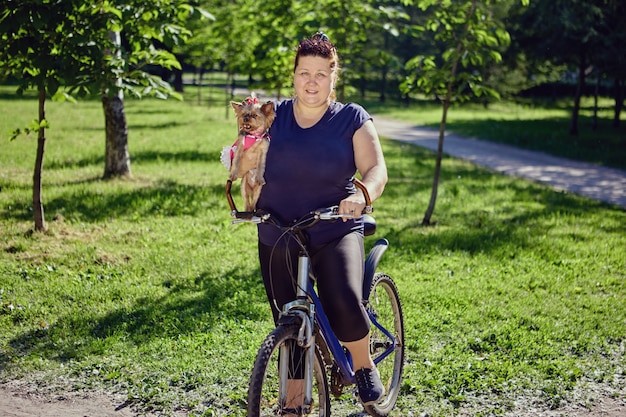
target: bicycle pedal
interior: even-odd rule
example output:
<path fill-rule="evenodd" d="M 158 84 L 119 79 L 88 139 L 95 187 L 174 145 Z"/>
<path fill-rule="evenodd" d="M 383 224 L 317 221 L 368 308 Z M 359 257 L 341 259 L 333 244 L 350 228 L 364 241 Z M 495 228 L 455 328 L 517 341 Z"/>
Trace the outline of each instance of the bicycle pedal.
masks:
<path fill-rule="evenodd" d="M 335 364 L 330 371 L 330 388 L 332 395 L 336 398 L 342 397 L 344 390 L 345 386 L 341 382 L 341 378 L 339 370 Z"/>

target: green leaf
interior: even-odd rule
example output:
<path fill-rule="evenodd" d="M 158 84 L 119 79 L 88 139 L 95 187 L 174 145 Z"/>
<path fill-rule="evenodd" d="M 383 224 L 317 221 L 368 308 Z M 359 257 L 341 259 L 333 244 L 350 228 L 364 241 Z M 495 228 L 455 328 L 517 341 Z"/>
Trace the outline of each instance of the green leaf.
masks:
<path fill-rule="evenodd" d="M 77 101 L 72 95 L 67 92 L 63 90 L 59 90 L 52 96 L 52 100 L 55 101 L 62 102 L 66 102 L 77 103 Z"/>
<path fill-rule="evenodd" d="M 196 11 L 200 14 L 202 18 L 211 20 L 215 21 L 216 20 L 215 16 L 204 9 L 200 7 L 196 7 L 195 10 Z"/>
<path fill-rule="evenodd" d="M 17 139 L 22 133 L 21 129 L 16 129 L 12 131 L 9 138 L 9 141 L 13 141 Z"/>
<path fill-rule="evenodd" d="M 29 136 L 32 132 L 36 132 L 42 128 L 44 129 L 49 127 L 49 123 L 45 118 L 40 121 L 37 119 L 33 119 L 28 126 L 22 128 L 18 128 L 12 131 L 9 138 L 9 141 L 13 141 L 23 134 Z"/>
<path fill-rule="evenodd" d="M 176 91 L 172 91 L 169 93 L 170 97 L 171 97 L 179 101 L 184 101 L 184 96 L 180 93 Z"/>
<path fill-rule="evenodd" d="M 42 119 L 40 122 L 38 119 L 34 119 L 28 126 L 25 130 L 28 132 L 37 131 L 41 128 L 45 128 L 44 129 L 49 127 L 49 123 L 46 119 Z"/>
<path fill-rule="evenodd" d="M 489 54 L 495 63 L 496 61 L 497 63 L 502 61 L 502 55 L 497 51 L 491 50 L 490 52 L 489 50 Z"/>
<path fill-rule="evenodd" d="M 33 77 L 37 77 L 40 73 L 40 71 L 38 68 L 30 67 L 25 67 L 24 70 L 24 72 Z"/>

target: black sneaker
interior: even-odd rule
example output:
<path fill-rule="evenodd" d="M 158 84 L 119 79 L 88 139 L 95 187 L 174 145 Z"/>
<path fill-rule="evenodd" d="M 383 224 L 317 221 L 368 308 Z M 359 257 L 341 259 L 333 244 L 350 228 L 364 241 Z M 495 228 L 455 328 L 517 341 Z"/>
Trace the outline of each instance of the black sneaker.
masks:
<path fill-rule="evenodd" d="M 356 383 L 360 400 L 365 405 L 369 405 L 377 402 L 384 396 L 385 390 L 382 384 L 378 370 L 376 369 L 361 368 L 355 372 Z"/>

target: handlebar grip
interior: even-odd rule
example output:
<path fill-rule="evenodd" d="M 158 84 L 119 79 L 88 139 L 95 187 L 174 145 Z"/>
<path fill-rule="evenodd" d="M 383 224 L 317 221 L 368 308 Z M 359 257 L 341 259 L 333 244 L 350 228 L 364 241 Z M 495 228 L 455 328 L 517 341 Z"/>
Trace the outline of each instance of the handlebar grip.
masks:
<path fill-rule="evenodd" d="M 231 218 L 238 219 L 246 221 L 251 221 L 256 222 L 255 216 L 255 212 L 241 212 L 237 210 L 231 191 L 232 185 L 232 180 L 228 179 L 226 183 L 226 187 L 225 189 L 227 198 L 231 212 Z"/>
<path fill-rule="evenodd" d="M 227 199 L 231 210 L 231 214 L 234 218 L 238 211 L 235 205 L 234 200 L 231 193 L 232 181 L 233 180 L 228 179 L 226 183 L 226 193 Z"/>
<path fill-rule="evenodd" d="M 363 214 L 369 214 L 373 213 L 373 208 L 370 196 L 368 191 L 366 187 L 363 182 L 356 178 L 353 178 L 352 183 L 353 181 L 354 185 L 362 191 L 365 199 L 366 205 L 366 206 L 363 211 Z"/>

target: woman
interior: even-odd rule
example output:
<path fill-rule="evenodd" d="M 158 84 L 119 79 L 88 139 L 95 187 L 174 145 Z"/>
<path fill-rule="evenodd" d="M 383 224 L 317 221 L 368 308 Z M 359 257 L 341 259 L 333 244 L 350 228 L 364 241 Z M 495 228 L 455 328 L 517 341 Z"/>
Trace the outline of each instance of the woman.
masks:
<path fill-rule="evenodd" d="M 295 57 L 293 86 L 295 90 L 295 98 L 277 103 L 275 120 L 270 131 L 271 143 L 267 157 L 264 186 L 256 208 L 272 213 L 285 225 L 318 208 L 339 204 L 339 213 L 349 215 L 343 222 L 320 222 L 308 230 L 311 265 L 318 278 L 318 293 L 336 335 L 352 355 L 360 400 L 365 404 L 375 403 L 385 394 L 380 377 L 369 354 L 369 339 L 370 323 L 362 303 L 362 289 L 364 256 L 362 212 L 366 204 L 362 192 L 354 187 L 351 181 L 357 170 L 373 201 L 381 195 L 387 180 L 387 171 L 377 133 L 369 114 L 359 105 L 334 102 L 334 92 L 339 70 L 337 51 L 326 35 L 319 33 L 300 42 Z M 295 298 L 291 265 L 297 265 L 298 247 L 281 237 L 279 231 L 270 225 L 259 224 L 259 257 L 266 291 L 276 320 L 283 305 Z M 302 392 L 302 380 L 295 379 L 290 381 L 288 391 L 295 394 Z"/>

